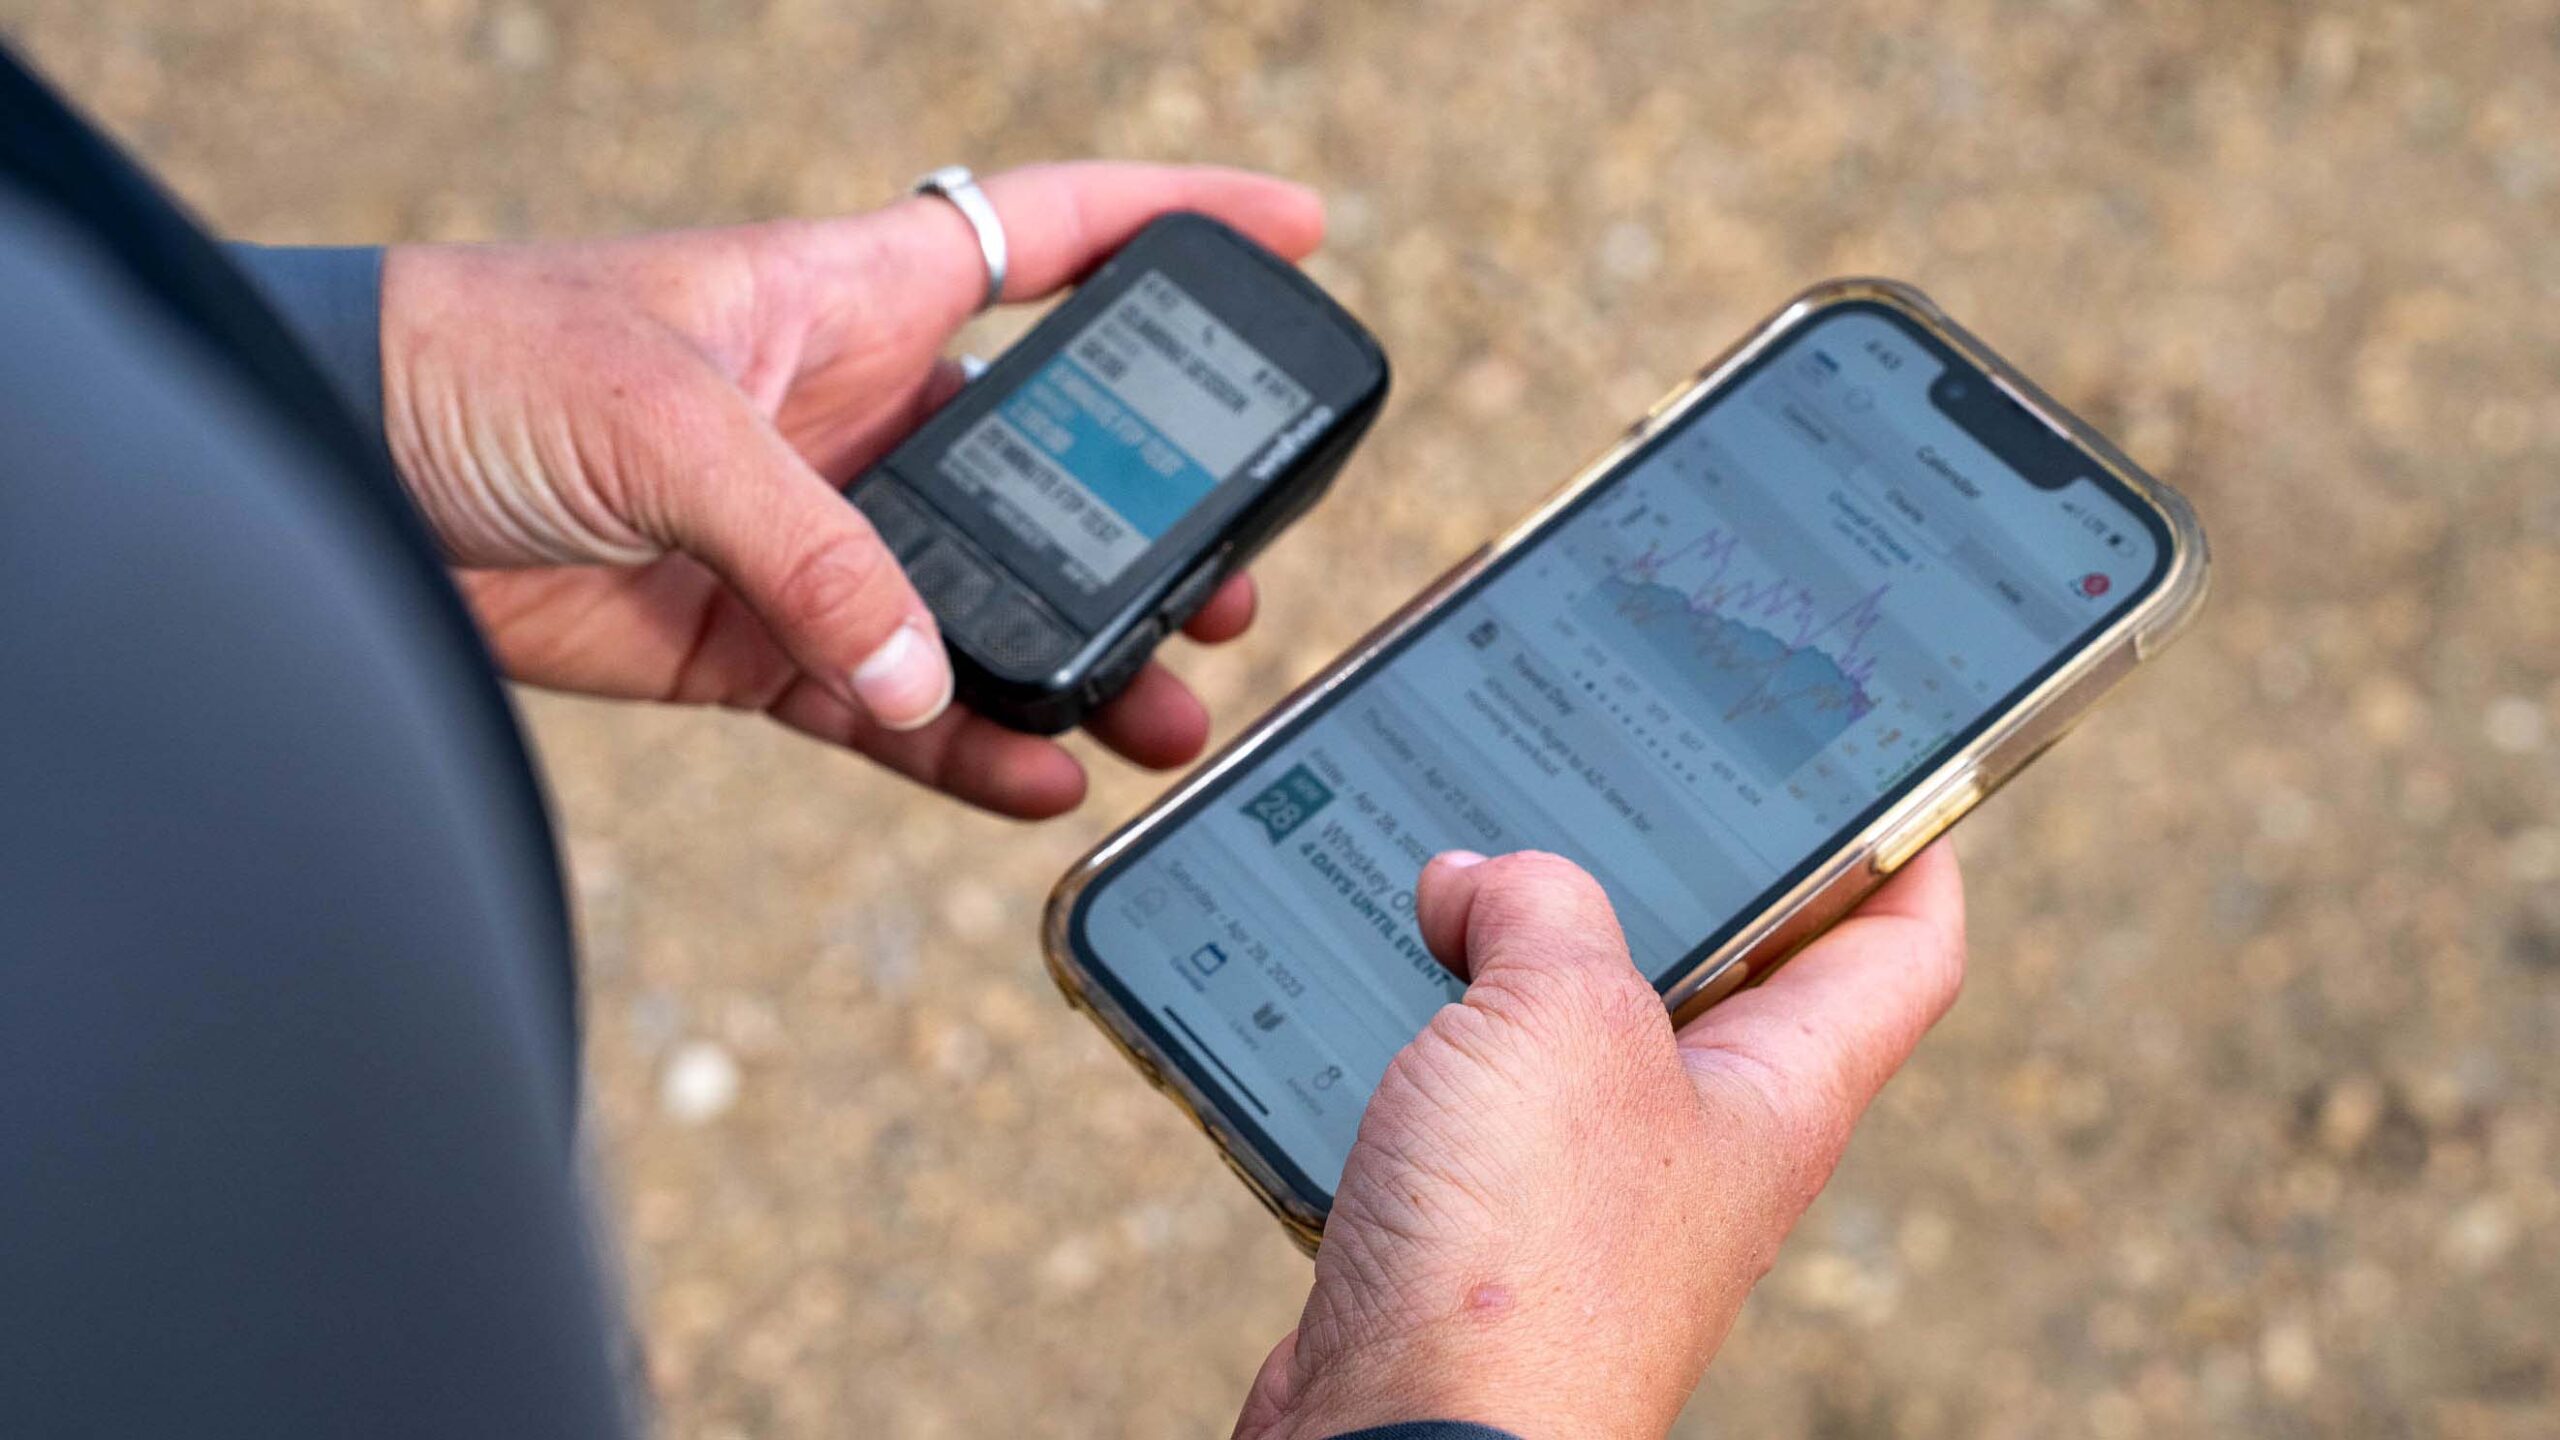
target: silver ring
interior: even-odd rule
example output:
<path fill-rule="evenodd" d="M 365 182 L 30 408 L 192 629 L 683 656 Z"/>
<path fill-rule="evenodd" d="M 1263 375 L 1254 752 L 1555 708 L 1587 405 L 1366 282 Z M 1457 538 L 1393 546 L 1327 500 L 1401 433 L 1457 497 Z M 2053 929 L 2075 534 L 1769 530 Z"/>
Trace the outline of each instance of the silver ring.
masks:
<path fill-rule="evenodd" d="M 987 286 L 977 309 L 988 309 L 1000 300 L 1008 270 L 1008 246 L 1001 218 L 967 167 L 955 165 L 938 168 L 916 179 L 910 193 L 936 195 L 948 201 L 958 210 L 974 232 L 988 276 Z"/>

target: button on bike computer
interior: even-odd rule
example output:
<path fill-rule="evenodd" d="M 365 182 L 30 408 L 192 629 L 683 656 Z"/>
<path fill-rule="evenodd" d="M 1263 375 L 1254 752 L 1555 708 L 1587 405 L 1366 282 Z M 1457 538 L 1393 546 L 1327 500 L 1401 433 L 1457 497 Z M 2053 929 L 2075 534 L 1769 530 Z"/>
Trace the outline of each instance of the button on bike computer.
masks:
<path fill-rule="evenodd" d="M 1388 363 L 1368 330 L 1293 266 L 1218 221 L 1186 212 L 1154 222 L 849 491 L 934 613 L 952 658 L 960 697 L 974 709 L 1016 729 L 1049 734 L 1068 728 L 1118 691 L 1219 585 L 1322 493 L 1374 418 L 1388 388 Z"/>

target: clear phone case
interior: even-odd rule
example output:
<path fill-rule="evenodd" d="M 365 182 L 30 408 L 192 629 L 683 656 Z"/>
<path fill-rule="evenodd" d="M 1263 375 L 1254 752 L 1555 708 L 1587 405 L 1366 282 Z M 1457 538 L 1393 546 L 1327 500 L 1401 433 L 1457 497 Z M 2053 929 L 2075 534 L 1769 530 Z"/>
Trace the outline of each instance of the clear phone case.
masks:
<path fill-rule="evenodd" d="M 2139 467 L 1907 284 L 1857 277 L 1826 282 L 1801 293 L 1746 338 L 1666 396 L 1522 521 L 1443 575 L 1187 778 L 1071 868 L 1054 889 L 1045 912 L 1043 941 L 1048 969 L 1069 1002 L 1090 1015 L 1148 1081 L 1184 1110 L 1304 1249 L 1314 1252 L 1325 1224 L 1321 1198 L 1297 1194 L 1178 1065 L 1160 1053 L 1085 970 L 1068 935 L 1076 900 L 1128 850 L 1197 794 L 1252 763 L 1279 730 L 1435 614 L 1443 601 L 1499 558 L 1540 536 L 1572 501 L 1783 338 L 1834 306 L 1856 302 L 1884 305 L 1904 315 L 1976 366 L 2035 416 L 2076 442 L 2161 517 L 2171 537 L 2166 574 L 2146 596 L 1961 749 L 1944 757 L 1894 804 L 1664 991 L 1678 1021 L 1763 978 L 1844 915 L 1897 868 L 2055 742 L 2110 688 L 2172 641 L 2194 619 L 2207 593 L 2209 562 L 2205 536 L 2186 500 Z"/>

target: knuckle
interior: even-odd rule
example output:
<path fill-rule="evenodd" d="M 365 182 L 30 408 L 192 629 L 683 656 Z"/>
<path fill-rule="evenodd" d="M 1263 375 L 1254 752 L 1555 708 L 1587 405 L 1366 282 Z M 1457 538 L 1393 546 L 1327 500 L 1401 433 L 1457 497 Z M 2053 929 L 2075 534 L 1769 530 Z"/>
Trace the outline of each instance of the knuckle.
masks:
<path fill-rule="evenodd" d="M 1658 1038 L 1667 1051 L 1671 1036 L 1667 1016 L 1648 988 L 1637 985 L 1631 994 L 1612 983 L 1571 970 L 1560 974 L 1507 975 L 1477 988 L 1436 1028 L 1436 1037 L 1446 1048 L 1484 1068 L 1499 1070 L 1517 1082 L 1533 1076 L 1540 1085 L 1576 1085 L 1618 1072 L 1640 1048 Z"/>
<path fill-rule="evenodd" d="M 1584 929 L 1593 919 L 1608 914 L 1607 902 L 1596 881 L 1573 862 L 1545 852 L 1519 852 L 1489 862 L 1477 887 L 1474 903 L 1475 920 L 1490 936 L 1529 926 L 1564 933 Z"/>
<path fill-rule="evenodd" d="M 1390 1085 L 1425 1102 L 1449 1096 L 1462 1082 L 1461 1075 L 1468 1069 L 1492 1070 L 1500 1063 L 1500 1048 L 1509 1030 L 1503 1005 L 1454 1002 L 1441 1006 L 1418 1037 L 1392 1060 L 1382 1092 Z"/>
<path fill-rule="evenodd" d="M 1523 851 L 1500 857 L 1488 878 L 1505 890 L 1555 901 L 1564 900 L 1585 901 L 1602 899 L 1599 886 L 1584 868 L 1560 855 L 1542 851 Z"/>
<path fill-rule="evenodd" d="M 1535 1053 L 1556 1049 L 1555 1036 L 1564 1018 L 1563 1008 L 1554 1003 L 1546 987 L 1516 975 L 1489 976 L 1470 986 L 1463 1001 L 1449 1009 L 1458 1012 L 1445 1023 L 1435 1022 L 1438 1036 L 1467 1057 L 1489 1063 L 1516 1051 Z"/>
<path fill-rule="evenodd" d="M 1533 947 L 1535 963 L 1520 978 L 1518 998 L 1533 1010 L 1551 1012 L 1556 1022 L 1593 1026 L 1611 1036 L 1642 1028 L 1668 1029 L 1668 1019 L 1657 992 L 1636 971 L 1618 931 L 1613 910 L 1598 882 L 1573 861 L 1547 853 L 1523 852 L 1491 863 L 1501 866 L 1477 892 L 1473 922 L 1478 938 L 1510 947 Z"/>
<path fill-rule="evenodd" d="M 1624 1040 L 1658 1038 L 1668 1041 L 1673 1035 L 1669 1014 L 1660 994 L 1628 963 L 1584 967 L 1594 1019 L 1611 1035 Z"/>
<path fill-rule="evenodd" d="M 899 588 L 895 562 L 867 529 L 857 528 L 828 535 L 809 544 L 784 571 L 777 590 L 777 606 L 790 623 L 812 627 L 830 627 L 858 622 L 873 612 L 890 609 Z"/>
<path fill-rule="evenodd" d="M 703 357 L 672 342 L 662 330 L 624 315 L 593 319 L 573 316 L 558 321 L 564 332 L 553 343 L 563 353 L 595 357 L 586 374 L 587 392 L 595 401 L 572 418 L 569 431 L 575 470 L 609 497 L 609 508 L 654 537 L 671 544 L 705 528 L 715 517 L 702 479 L 737 449 L 742 423 L 718 384 L 710 382 Z"/>

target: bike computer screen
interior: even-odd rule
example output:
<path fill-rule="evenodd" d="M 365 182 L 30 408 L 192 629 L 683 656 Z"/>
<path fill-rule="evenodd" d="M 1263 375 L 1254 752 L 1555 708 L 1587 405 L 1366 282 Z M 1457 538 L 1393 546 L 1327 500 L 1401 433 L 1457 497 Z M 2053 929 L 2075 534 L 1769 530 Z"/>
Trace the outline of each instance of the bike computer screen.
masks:
<path fill-rule="evenodd" d="M 2019 464 L 1987 446 L 1968 415 L 1998 400 L 1987 378 L 1890 308 L 1851 302 L 1816 315 L 1701 402 L 1260 749 L 1259 760 L 1197 796 L 1124 855 L 1082 895 L 1070 934 L 1083 964 L 1305 1195 L 1331 1195 L 1369 1094 L 1391 1058 L 1461 986 L 1426 950 L 1411 913 L 1418 871 L 1438 851 L 1550 849 L 1583 863 L 1609 891 L 1637 964 L 1660 986 L 1678 978 L 2160 580 L 2171 542 L 2158 513 L 2055 436 Z"/>
<path fill-rule="evenodd" d="M 1311 394 L 1160 271 L 1149 269 L 1004 401 L 966 430 L 939 459 L 937 470 L 954 491 L 976 501 L 1081 595 L 1099 592 L 1311 404 Z"/>

